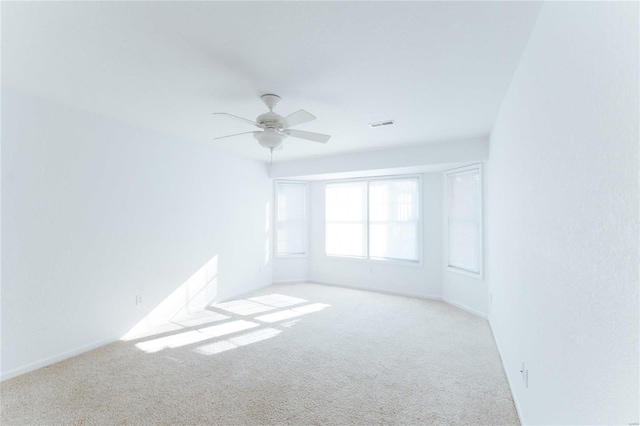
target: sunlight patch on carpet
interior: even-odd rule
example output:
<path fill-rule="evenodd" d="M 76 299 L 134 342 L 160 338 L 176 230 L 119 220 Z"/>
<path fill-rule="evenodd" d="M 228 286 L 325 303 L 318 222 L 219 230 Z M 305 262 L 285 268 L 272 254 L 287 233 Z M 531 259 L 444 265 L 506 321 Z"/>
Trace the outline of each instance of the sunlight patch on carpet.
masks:
<path fill-rule="evenodd" d="M 222 303 L 214 305 L 215 308 L 230 312 L 239 315 L 250 315 L 264 312 L 273 310 L 276 308 L 269 306 L 246 299 L 241 299 Z"/>
<path fill-rule="evenodd" d="M 271 323 L 292 318 L 304 315 L 309 313 L 316 312 L 324 309 L 331 305 L 320 303 L 315 303 L 313 304 L 304 306 L 290 309 L 278 312 L 257 317 L 254 319 L 265 322 Z"/>
<path fill-rule="evenodd" d="M 269 339 L 276 336 L 281 333 L 281 331 L 273 328 L 266 328 L 221 341 L 215 342 L 196 348 L 194 352 L 204 355 L 213 355 L 243 346 Z"/>
<path fill-rule="evenodd" d="M 147 353 L 152 353 L 160 351 L 164 349 L 172 348 L 176 348 L 210 339 L 260 326 L 257 323 L 243 320 L 239 320 L 223 324 L 177 334 L 147 341 L 135 344 L 137 348 Z"/>
<path fill-rule="evenodd" d="M 286 307 L 307 302 L 308 300 L 300 298 L 279 294 L 270 294 L 266 295 L 248 298 L 248 300 L 277 308 Z"/>

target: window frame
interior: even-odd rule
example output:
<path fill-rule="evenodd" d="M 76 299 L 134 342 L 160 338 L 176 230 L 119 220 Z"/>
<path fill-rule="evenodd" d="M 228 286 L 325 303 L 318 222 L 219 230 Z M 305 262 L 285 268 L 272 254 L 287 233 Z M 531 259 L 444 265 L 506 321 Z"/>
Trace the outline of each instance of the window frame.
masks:
<path fill-rule="evenodd" d="M 456 273 L 470 277 L 482 280 L 484 279 L 484 252 L 485 250 L 484 237 L 484 176 L 483 163 L 477 163 L 444 171 L 443 187 L 444 195 L 444 204 L 443 208 L 444 214 L 444 262 L 447 271 Z M 480 178 L 480 183 L 479 187 L 480 191 L 479 233 L 480 247 L 479 272 L 472 271 L 462 268 L 450 265 L 449 238 L 449 189 L 448 184 L 449 180 L 449 176 L 468 172 L 473 170 L 478 170 Z"/>
<path fill-rule="evenodd" d="M 388 175 L 381 176 L 363 177 L 329 180 L 323 182 L 323 219 L 322 223 L 323 229 L 323 252 L 325 259 L 340 261 L 351 261 L 375 264 L 381 264 L 398 265 L 412 267 L 423 267 L 423 231 L 424 227 L 422 174 L 416 174 Z M 404 179 L 402 178 L 417 178 L 418 184 L 418 212 L 419 216 L 418 223 L 418 260 L 387 259 L 370 257 L 370 205 L 369 201 L 370 189 L 370 182 L 374 181 Z M 327 254 L 326 249 L 326 187 L 328 184 L 347 183 L 351 182 L 366 182 L 366 231 L 365 235 L 366 239 L 366 256 L 362 257 L 338 255 Z"/>
<path fill-rule="evenodd" d="M 304 181 L 290 180 L 283 180 L 279 179 L 274 181 L 274 201 L 273 224 L 274 229 L 273 248 L 274 258 L 280 259 L 291 258 L 306 258 L 309 254 L 309 242 L 308 233 L 309 227 L 308 218 L 308 205 L 309 199 L 308 182 Z M 299 184 L 304 185 L 304 197 L 303 234 L 303 241 L 304 253 L 296 254 L 280 254 L 278 251 L 278 213 L 279 209 L 278 204 L 278 184 Z"/>

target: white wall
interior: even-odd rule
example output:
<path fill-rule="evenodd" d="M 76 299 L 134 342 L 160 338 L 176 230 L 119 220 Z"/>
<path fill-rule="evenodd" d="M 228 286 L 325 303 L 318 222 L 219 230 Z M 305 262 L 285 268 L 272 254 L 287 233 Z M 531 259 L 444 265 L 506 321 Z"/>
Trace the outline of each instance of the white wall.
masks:
<path fill-rule="evenodd" d="M 374 261 L 332 258 L 326 257 L 324 253 L 324 215 L 325 209 L 324 182 L 314 182 L 310 184 L 311 212 L 310 245 L 310 280 L 317 282 L 349 286 L 363 289 L 396 293 L 424 297 L 433 297 L 440 298 L 442 293 L 442 173 L 437 173 L 422 174 L 423 198 L 423 264 L 419 266 L 408 264 L 406 265 Z"/>
<path fill-rule="evenodd" d="M 9 377 L 120 337 L 169 296 L 162 314 L 173 315 L 186 305 L 195 310 L 213 299 L 221 299 L 271 283 L 272 270 L 268 251 L 270 234 L 268 213 L 272 203 L 272 184 L 264 164 L 221 152 L 210 145 L 168 137 L 57 104 L 34 99 L 3 88 L 2 165 L 2 377 Z M 136 306 L 135 295 L 143 295 L 143 303 Z"/>
<path fill-rule="evenodd" d="M 447 269 L 445 264 L 443 271 L 443 284 L 442 297 L 444 301 L 467 311 L 473 313 L 486 319 L 489 313 L 489 290 L 488 283 L 483 279 L 466 275 Z M 443 256 L 446 257 L 446 252 Z"/>
<path fill-rule="evenodd" d="M 477 137 L 468 139 L 460 139 L 416 145 L 408 145 L 385 149 L 372 150 L 293 161 L 275 163 L 272 168 L 270 174 L 274 178 L 295 178 L 315 180 L 320 179 L 324 180 L 331 179 L 389 174 L 416 173 L 410 168 L 430 166 L 443 167 L 441 165 L 483 161 L 488 158 L 489 148 L 489 141 L 487 137 Z"/>
<path fill-rule="evenodd" d="M 309 281 L 309 261 L 308 257 L 293 257 L 289 258 L 273 258 L 273 283 L 295 283 Z"/>
<path fill-rule="evenodd" d="M 488 238 L 489 244 L 488 271 L 492 294 L 491 322 L 523 421 L 530 424 L 632 424 L 639 421 L 638 361 L 639 355 L 638 301 L 639 215 L 638 2 L 545 3 L 493 129 L 488 174 Z M 519 371 L 523 360 L 529 372 L 529 387 L 525 387 Z"/>

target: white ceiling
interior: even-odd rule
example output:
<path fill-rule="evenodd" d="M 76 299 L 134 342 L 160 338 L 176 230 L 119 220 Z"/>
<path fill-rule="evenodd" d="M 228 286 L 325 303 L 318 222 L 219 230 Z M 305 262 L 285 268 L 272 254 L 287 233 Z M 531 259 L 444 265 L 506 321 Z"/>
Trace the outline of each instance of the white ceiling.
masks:
<path fill-rule="evenodd" d="M 2 3 L 2 85 L 157 131 L 217 145 L 257 159 L 268 160 L 270 154 L 249 135 L 215 142 L 211 138 L 254 129 L 249 126 L 210 115 L 222 111 L 252 119 L 266 111 L 258 96 L 273 92 L 284 98 L 276 111 L 285 115 L 302 108 L 317 116 L 317 120 L 296 128 L 334 135 L 327 145 L 289 138 L 284 149 L 274 154 L 274 162 L 399 145 L 415 144 L 488 134 L 537 16 L 539 4 L 526 2 L 84 2 Z M 396 120 L 396 126 L 371 130 L 366 123 L 388 119 Z"/>

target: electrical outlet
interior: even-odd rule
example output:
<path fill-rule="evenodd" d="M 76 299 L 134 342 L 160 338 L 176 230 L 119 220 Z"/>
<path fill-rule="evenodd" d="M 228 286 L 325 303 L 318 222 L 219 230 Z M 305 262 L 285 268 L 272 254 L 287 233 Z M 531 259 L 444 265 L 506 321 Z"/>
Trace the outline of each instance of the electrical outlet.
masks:
<path fill-rule="evenodd" d="M 136 305 L 142 304 L 142 295 L 136 295 Z"/>

